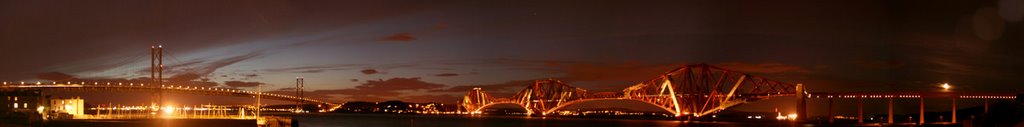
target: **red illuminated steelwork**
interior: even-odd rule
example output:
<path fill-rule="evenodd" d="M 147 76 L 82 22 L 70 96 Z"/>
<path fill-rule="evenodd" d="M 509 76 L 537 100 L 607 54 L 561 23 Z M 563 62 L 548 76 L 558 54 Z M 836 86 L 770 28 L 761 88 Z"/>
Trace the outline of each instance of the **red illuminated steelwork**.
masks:
<path fill-rule="evenodd" d="M 667 72 L 654 79 L 639 83 L 625 89 L 622 93 L 602 92 L 590 94 L 586 90 L 570 86 L 561 81 L 552 79 L 536 80 L 534 84 L 517 93 L 510 99 L 493 98 L 477 87 L 465 95 L 460 103 L 467 112 L 478 113 L 483 109 L 493 104 L 517 104 L 525 108 L 529 114 L 538 113 L 546 115 L 566 106 L 581 102 L 600 100 L 627 100 L 644 102 L 659 107 L 676 116 L 691 115 L 697 117 L 709 115 L 747 102 L 781 96 L 791 96 L 797 94 L 798 85 L 780 82 L 704 64 L 682 66 Z"/>

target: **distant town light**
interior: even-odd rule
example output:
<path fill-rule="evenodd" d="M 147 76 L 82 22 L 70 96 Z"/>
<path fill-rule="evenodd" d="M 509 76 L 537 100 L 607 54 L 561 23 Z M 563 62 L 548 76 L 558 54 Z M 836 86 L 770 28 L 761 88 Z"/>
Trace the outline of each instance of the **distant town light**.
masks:
<path fill-rule="evenodd" d="M 948 90 L 952 88 L 951 84 L 950 86 L 949 83 L 943 83 L 940 87 L 944 89 L 942 90 Z"/>
<path fill-rule="evenodd" d="M 169 114 L 173 113 L 174 111 L 174 107 L 168 106 L 163 109 L 164 113 Z"/>

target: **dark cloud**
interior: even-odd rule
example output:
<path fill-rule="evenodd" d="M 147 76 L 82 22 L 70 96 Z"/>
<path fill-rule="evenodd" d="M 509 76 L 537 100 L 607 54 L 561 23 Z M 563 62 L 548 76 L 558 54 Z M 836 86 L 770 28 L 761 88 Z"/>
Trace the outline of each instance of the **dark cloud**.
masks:
<path fill-rule="evenodd" d="M 540 60 L 518 59 L 483 59 L 479 60 L 457 61 L 441 62 L 441 64 L 450 65 L 477 66 L 491 66 L 502 67 L 509 70 L 515 70 L 535 72 L 553 75 L 561 75 L 553 78 L 569 81 L 637 81 L 654 78 L 658 75 L 686 64 L 657 64 L 645 62 L 620 62 L 616 63 L 600 62 L 589 62 L 556 60 Z"/>
<path fill-rule="evenodd" d="M 417 78 L 393 78 L 385 80 L 366 80 L 366 82 L 353 88 L 326 90 L 314 90 L 309 93 L 324 95 L 340 95 L 351 96 L 349 97 L 345 97 L 346 100 L 358 100 L 361 98 L 371 97 L 378 98 L 390 98 L 394 99 L 408 92 L 415 91 L 419 91 L 442 88 L 447 86 L 447 85 L 425 82 Z"/>
<path fill-rule="evenodd" d="M 455 73 L 443 73 L 439 74 L 435 74 L 434 76 L 444 77 L 448 77 L 459 76 L 459 74 Z"/>
<path fill-rule="evenodd" d="M 435 30 L 445 29 L 449 27 L 449 24 L 447 23 L 436 23 L 438 24 L 434 24 L 431 28 Z"/>
<path fill-rule="evenodd" d="M 205 59 L 196 59 L 186 62 L 177 64 L 173 64 L 169 66 L 165 66 L 165 69 L 170 69 L 164 71 L 172 71 L 179 68 L 188 68 L 197 66 L 201 66 L 202 63 L 207 62 Z M 140 72 L 145 73 L 146 73 L 150 72 L 150 68 L 148 66 L 144 69 L 140 70 Z"/>
<path fill-rule="evenodd" d="M 654 64 L 632 63 L 610 64 L 592 64 L 579 63 L 575 64 L 565 64 L 560 67 L 560 73 L 565 73 L 564 77 L 558 78 L 569 81 L 640 81 L 654 78 L 659 75 L 672 69 L 678 67 L 683 64 Z"/>
<path fill-rule="evenodd" d="M 389 35 L 387 36 L 382 38 L 382 40 L 389 41 L 397 41 L 406 42 L 416 40 L 416 37 L 412 36 L 412 34 L 408 33 L 394 33 L 396 34 Z"/>
<path fill-rule="evenodd" d="M 67 74 L 59 72 L 47 72 L 45 73 L 40 73 L 36 75 L 36 78 L 39 79 L 52 81 L 59 82 L 66 81 L 70 81 L 77 80 L 77 78 L 74 78 L 74 76 Z"/>
<path fill-rule="evenodd" d="M 304 66 L 292 67 L 282 68 L 278 68 L 264 69 L 261 71 L 280 73 L 315 73 L 327 71 L 348 70 L 356 69 L 355 67 L 367 66 L 364 64 L 333 64 L 331 65 L 326 65 Z"/>
<path fill-rule="evenodd" d="M 5 73 L 0 73 L 0 79 L 19 80 L 33 77 L 35 72 L 61 71 L 76 74 L 82 72 L 117 68 L 140 61 L 147 61 L 150 46 L 158 43 L 174 53 L 191 53 L 206 49 L 210 49 L 273 39 L 286 40 L 293 38 L 303 38 L 308 35 L 324 34 L 348 26 L 383 20 L 429 9 L 425 2 L 388 2 L 382 1 L 340 2 L 324 1 L 311 3 L 287 1 L 251 1 L 239 6 L 237 2 L 209 1 L 178 3 L 172 2 L 144 2 L 140 1 L 111 3 L 99 2 L 69 3 L 51 1 L 47 2 L 4 2 L 4 11 L 0 11 L 0 19 L 8 19 L 0 22 L 0 42 L 19 42 L 0 44 L 0 58 L 20 60 L 24 62 L 9 62 L 0 67 Z M 311 40 L 298 42 L 281 42 L 284 43 L 312 43 L 337 42 L 330 40 Z M 60 35 L 60 37 L 45 37 L 41 35 Z M 56 8 L 45 8 L 48 6 L 60 6 Z M 295 28 L 292 30 L 284 30 L 280 28 Z M 32 51 L 47 51 L 45 54 Z"/>
<path fill-rule="evenodd" d="M 243 61 L 250 59 L 259 57 L 263 55 L 263 53 L 258 51 L 254 51 L 246 54 L 230 57 L 218 60 L 210 61 L 205 63 L 205 65 L 194 68 L 186 71 L 190 72 L 195 73 L 202 75 L 208 75 L 216 71 L 217 69 L 230 65 Z"/>
<path fill-rule="evenodd" d="M 294 87 L 287 87 L 285 88 L 281 88 L 273 91 L 292 91 L 292 92 L 296 91 L 296 88 Z"/>
<path fill-rule="evenodd" d="M 379 96 L 361 95 L 348 95 L 339 100 L 348 101 L 361 101 L 374 102 L 379 102 L 386 101 L 390 100 Z"/>
<path fill-rule="evenodd" d="M 496 96 L 503 97 L 510 96 L 526 87 L 535 83 L 535 80 L 516 80 L 514 81 L 510 81 L 502 83 L 494 84 L 470 85 L 459 86 L 455 86 L 443 89 L 437 89 L 428 91 L 431 92 L 453 92 L 457 93 L 468 92 L 475 88 L 480 88 L 485 91 Z"/>
<path fill-rule="evenodd" d="M 361 73 L 369 75 L 382 73 L 383 72 L 377 69 L 389 70 L 387 69 L 407 68 L 419 66 L 418 64 L 377 64 L 373 65 L 367 64 L 331 64 L 327 65 L 300 66 L 294 67 L 278 68 L 262 69 L 261 71 L 277 73 L 317 73 L 329 71 L 354 70 L 362 68 L 377 68 L 375 69 L 366 69 L 360 70 L 360 74 Z"/>
<path fill-rule="evenodd" d="M 248 78 L 252 78 L 259 77 L 259 74 L 242 74 L 240 75 Z"/>
<path fill-rule="evenodd" d="M 441 95 L 422 95 L 406 96 L 399 98 L 401 100 L 406 102 L 421 103 L 428 103 L 432 102 L 439 103 L 453 104 L 457 104 L 461 97 L 461 96 L 456 97 L 458 96 L 443 94 Z"/>
<path fill-rule="evenodd" d="M 220 85 L 216 82 L 212 81 L 204 75 L 199 74 L 195 73 L 183 73 L 181 74 L 173 75 L 169 77 L 164 79 L 165 81 L 164 85 L 182 86 L 203 87 L 214 87 Z"/>
<path fill-rule="evenodd" d="M 858 60 L 850 62 L 865 68 L 872 69 L 893 69 L 904 65 L 904 63 L 903 62 L 895 61 L 871 60 Z"/>
<path fill-rule="evenodd" d="M 227 81 L 223 84 L 229 87 L 255 87 L 264 83 L 259 82 L 253 82 L 235 81 Z"/>
<path fill-rule="evenodd" d="M 342 100 L 334 96 L 322 94 L 320 93 L 311 92 L 310 90 L 306 89 L 303 93 L 302 97 L 308 98 L 321 99 L 330 102 L 340 102 L 349 101 L 347 100 Z M 264 92 L 284 95 L 297 96 L 296 89 L 293 87 L 289 87 L 285 88 L 281 88 L 276 90 L 270 91 L 266 91 Z M 227 88 L 234 89 L 239 89 L 234 87 L 229 87 Z"/>
<path fill-rule="evenodd" d="M 505 68 L 511 70 L 517 70 L 537 72 L 549 74 L 563 74 L 553 78 L 570 81 L 640 81 L 654 78 L 661 74 L 673 69 L 693 64 L 685 62 L 656 63 L 639 61 L 627 62 L 593 62 L 571 61 L 537 60 L 511 59 L 484 59 L 480 60 L 459 61 L 441 62 L 441 64 L 448 65 L 496 66 Z M 754 63 L 732 62 L 710 64 L 710 65 L 741 72 L 764 74 L 793 73 L 797 73 L 801 74 L 812 73 L 825 66 L 807 67 L 777 63 Z"/>
<path fill-rule="evenodd" d="M 743 72 L 748 73 L 761 73 L 765 74 L 782 73 L 809 73 L 814 72 L 809 69 L 803 67 L 791 65 L 787 65 L 779 63 L 760 63 L 756 64 L 748 63 L 732 62 L 728 62 L 730 63 L 725 63 L 715 64 L 711 66 L 715 66 L 728 69 L 730 70 Z"/>
<path fill-rule="evenodd" d="M 325 71 L 323 70 L 307 70 L 305 71 L 300 71 L 296 73 L 320 73 Z"/>
<path fill-rule="evenodd" d="M 165 79 L 169 82 L 176 83 L 191 81 L 193 81 L 201 79 L 203 76 L 199 74 L 195 73 L 182 73 L 184 74 L 179 74 L 171 76 L 168 78 Z"/>
<path fill-rule="evenodd" d="M 365 70 L 361 70 L 360 72 L 367 75 L 370 75 L 379 73 L 380 72 L 374 69 L 363 69 Z"/>
<path fill-rule="evenodd" d="M 385 80 L 366 80 L 366 82 L 353 88 L 320 90 L 315 90 L 307 91 L 306 94 L 311 97 L 318 97 L 331 100 L 348 101 L 375 101 L 394 100 L 402 98 L 407 92 L 428 90 L 441 88 L 447 85 L 425 82 L 421 81 L 420 78 L 392 78 Z M 295 94 L 295 87 L 290 87 L 288 88 L 282 88 L 270 92 L 280 94 L 291 95 Z"/>

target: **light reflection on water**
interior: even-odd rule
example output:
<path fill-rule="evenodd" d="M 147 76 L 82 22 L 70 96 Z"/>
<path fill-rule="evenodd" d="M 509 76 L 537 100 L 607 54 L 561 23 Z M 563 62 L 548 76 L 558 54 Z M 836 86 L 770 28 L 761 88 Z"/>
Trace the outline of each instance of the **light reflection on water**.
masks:
<path fill-rule="evenodd" d="M 798 126 L 791 123 L 745 123 L 714 121 L 689 121 L 667 120 L 648 120 L 626 119 L 588 118 L 541 117 L 511 116 L 448 116 L 426 115 L 407 115 L 385 114 L 302 114 L 291 117 L 298 119 L 300 126 L 305 127 L 681 127 L 693 126 L 728 127 L 757 126 Z"/>

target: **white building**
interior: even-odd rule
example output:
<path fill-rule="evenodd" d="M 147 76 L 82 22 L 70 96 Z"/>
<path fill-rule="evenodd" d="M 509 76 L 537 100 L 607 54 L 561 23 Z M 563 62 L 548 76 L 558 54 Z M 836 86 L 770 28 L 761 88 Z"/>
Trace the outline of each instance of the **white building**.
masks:
<path fill-rule="evenodd" d="M 84 115 L 84 111 L 86 110 L 84 107 L 84 100 L 79 97 L 75 97 L 77 98 L 65 99 L 51 99 L 50 102 L 51 109 L 56 112 L 60 112 L 67 113 L 73 116 L 80 116 Z"/>

